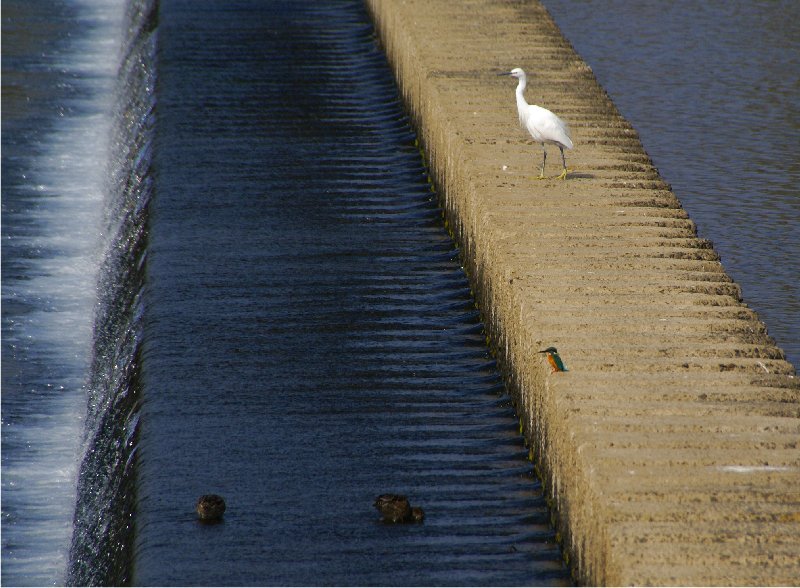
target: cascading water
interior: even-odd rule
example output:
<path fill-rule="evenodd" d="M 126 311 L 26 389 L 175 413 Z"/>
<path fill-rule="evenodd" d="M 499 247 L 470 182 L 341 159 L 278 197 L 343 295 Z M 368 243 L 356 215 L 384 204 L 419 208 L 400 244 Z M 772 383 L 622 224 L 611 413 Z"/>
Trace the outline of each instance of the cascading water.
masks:
<path fill-rule="evenodd" d="M 86 407 L 85 392 L 92 345 L 92 313 L 99 260 L 98 247 L 110 136 L 112 95 L 117 71 L 124 0 L 13 0 L 3 3 L 2 185 L 3 235 L 2 264 L 2 581 L 3 585 L 63 585 L 74 514 L 76 481 Z"/>
<path fill-rule="evenodd" d="M 104 253 L 100 262 L 87 392 L 88 405 L 66 582 L 73 585 L 342 583 L 347 584 L 563 584 L 568 581 L 545 502 L 494 362 L 490 358 L 457 251 L 448 237 L 393 80 L 362 5 L 356 0 L 325 2 L 174 0 L 130 0 L 118 77 L 105 202 Z M 372 506 L 375 494 L 406 491 L 429 512 L 425 524 L 399 528 L 381 524 Z M 198 494 L 219 489 L 230 501 L 223 525 L 201 526 L 191 510 Z"/>
<path fill-rule="evenodd" d="M 128 29 L 119 74 L 114 130 L 112 136 L 105 229 L 106 252 L 100 270 L 94 332 L 94 346 L 88 387 L 89 395 L 84 458 L 79 473 L 78 494 L 67 582 L 76 585 L 97 584 L 126 584 L 129 579 L 129 554 L 133 538 L 134 472 L 133 464 L 138 415 L 139 379 L 139 348 L 141 343 L 142 293 L 147 252 L 147 212 L 153 185 L 151 162 L 155 110 L 155 67 L 157 5 L 154 0 L 134 0 L 129 6 L 127 16 Z"/>

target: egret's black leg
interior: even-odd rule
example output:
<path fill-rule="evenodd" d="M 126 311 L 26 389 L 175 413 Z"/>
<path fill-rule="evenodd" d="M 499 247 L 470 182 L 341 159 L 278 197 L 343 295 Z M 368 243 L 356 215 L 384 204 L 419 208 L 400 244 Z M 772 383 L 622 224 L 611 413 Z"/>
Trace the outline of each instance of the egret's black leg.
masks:
<path fill-rule="evenodd" d="M 562 160 L 563 170 L 560 176 L 558 176 L 558 179 L 566 179 L 568 170 L 567 169 L 563 147 L 560 144 L 559 147 L 561 154 Z"/>
<path fill-rule="evenodd" d="M 544 143 L 542 143 L 543 149 L 543 160 L 541 170 L 538 179 L 542 179 L 545 177 L 544 175 L 546 160 L 547 155 L 546 148 Z"/>

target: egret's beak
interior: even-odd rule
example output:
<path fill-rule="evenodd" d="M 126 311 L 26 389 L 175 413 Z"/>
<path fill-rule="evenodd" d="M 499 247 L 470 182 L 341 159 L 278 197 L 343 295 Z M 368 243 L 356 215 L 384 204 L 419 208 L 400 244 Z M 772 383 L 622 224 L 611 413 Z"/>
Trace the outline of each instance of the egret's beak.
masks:
<path fill-rule="evenodd" d="M 511 75 L 511 72 L 501 72 L 503 73 L 498 73 L 497 76 L 507 76 Z"/>

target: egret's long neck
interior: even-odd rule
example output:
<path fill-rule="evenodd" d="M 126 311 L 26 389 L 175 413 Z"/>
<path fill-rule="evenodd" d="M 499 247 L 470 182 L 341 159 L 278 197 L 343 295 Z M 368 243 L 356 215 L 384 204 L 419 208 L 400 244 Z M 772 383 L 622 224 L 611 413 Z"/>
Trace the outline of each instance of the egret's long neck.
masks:
<path fill-rule="evenodd" d="M 523 116 L 527 109 L 528 104 L 524 97 L 524 91 L 526 87 L 526 80 L 523 76 L 519 81 L 518 85 L 516 89 L 516 99 L 518 110 L 518 114 L 520 118 L 520 123 L 524 124 Z"/>

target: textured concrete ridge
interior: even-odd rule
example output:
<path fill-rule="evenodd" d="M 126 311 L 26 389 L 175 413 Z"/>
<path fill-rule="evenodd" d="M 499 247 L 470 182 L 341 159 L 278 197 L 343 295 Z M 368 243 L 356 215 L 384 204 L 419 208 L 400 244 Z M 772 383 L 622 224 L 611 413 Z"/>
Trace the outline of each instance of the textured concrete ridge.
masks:
<path fill-rule="evenodd" d="M 589 584 L 800 585 L 800 390 L 794 371 L 753 311 L 740 302 L 740 289 L 726 274 L 710 243 L 697 237 L 695 227 L 642 148 L 635 130 L 621 117 L 588 68 L 566 42 L 544 8 L 535 1 L 367 0 L 421 137 L 452 228 L 465 253 L 467 267 L 556 511 L 565 549 L 578 581 Z M 534 180 L 542 153 L 519 130 L 514 99 L 515 80 L 495 75 L 518 65 L 529 73 L 528 102 L 548 107 L 570 123 L 576 148 L 568 153 L 569 180 Z M 570 372 L 552 374 L 538 350 L 556 345 Z M 559 152 L 551 147 L 547 175 L 560 173 Z"/>

